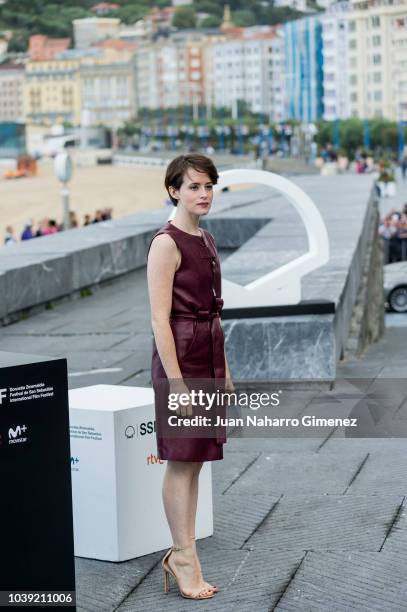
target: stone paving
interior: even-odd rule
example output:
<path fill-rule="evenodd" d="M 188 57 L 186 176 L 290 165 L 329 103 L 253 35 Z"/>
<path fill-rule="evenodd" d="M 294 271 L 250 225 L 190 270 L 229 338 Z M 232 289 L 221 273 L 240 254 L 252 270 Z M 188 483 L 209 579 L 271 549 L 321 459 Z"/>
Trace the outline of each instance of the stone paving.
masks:
<path fill-rule="evenodd" d="M 80 558 L 76 559 L 77 596 L 79 612 L 105 612 L 186 611 L 195 606 L 215 611 L 265 612 L 269 610 L 323 612 L 356 610 L 365 611 L 407 611 L 407 442 L 403 439 L 343 439 L 331 431 L 325 438 L 283 439 L 230 438 L 225 448 L 225 460 L 213 463 L 215 535 L 197 543 L 207 579 L 219 585 L 221 590 L 213 599 L 198 604 L 181 598 L 175 587 L 165 596 L 160 563 L 163 551 L 122 563 L 110 563 Z M 100 383 L 144 386 L 150 384 L 151 339 L 145 270 L 139 270 L 94 290 L 93 295 L 65 302 L 28 319 L 0 329 L 1 349 L 68 357 L 70 388 Z M 362 359 L 342 362 L 339 375 L 346 377 L 406 376 L 405 349 L 407 338 L 407 317 L 388 315 L 385 337 L 376 345 L 371 347 Z"/>

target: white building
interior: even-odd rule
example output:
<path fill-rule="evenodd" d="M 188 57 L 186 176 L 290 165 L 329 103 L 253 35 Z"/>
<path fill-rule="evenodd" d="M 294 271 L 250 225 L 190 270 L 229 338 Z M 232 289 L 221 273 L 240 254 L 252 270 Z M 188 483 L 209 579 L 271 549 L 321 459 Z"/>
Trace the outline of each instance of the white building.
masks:
<path fill-rule="evenodd" d="M 381 117 L 396 120 L 400 109 L 400 102 L 396 102 L 402 94 L 401 89 L 395 98 L 395 90 L 401 87 L 400 83 L 405 80 L 401 73 L 394 84 L 395 72 L 399 67 L 394 67 L 393 63 L 395 56 L 395 42 L 403 40 L 404 36 L 395 25 L 397 21 L 407 16 L 407 0 L 351 0 L 352 10 L 349 14 L 348 32 L 349 36 L 349 87 L 350 111 L 351 115 L 362 118 Z M 399 59 L 403 53 L 396 53 Z M 404 62 L 402 58 L 396 61 Z"/>
<path fill-rule="evenodd" d="M 24 65 L 8 63 L 0 65 L 0 122 L 22 122 L 24 119 L 24 80 L 25 74 Z"/>
<path fill-rule="evenodd" d="M 392 43 L 391 55 L 393 95 L 395 118 L 399 121 L 407 121 L 407 16 L 392 19 L 392 31 L 391 35 Z"/>
<path fill-rule="evenodd" d="M 349 1 L 343 1 L 332 4 L 325 14 L 322 19 L 323 59 L 323 75 L 324 91 L 323 95 L 324 109 L 323 118 L 329 121 L 346 118 L 350 115 L 349 104 L 348 61 L 348 22 L 347 18 L 350 8 Z"/>
<path fill-rule="evenodd" d="M 117 18 L 101 18 L 93 17 L 91 18 L 86 18 L 73 20 L 73 24 L 75 48 L 80 49 L 86 48 L 97 42 L 109 38 L 118 36 L 121 20 Z"/>
<path fill-rule="evenodd" d="M 137 51 L 137 78 L 138 106 L 152 109 L 174 107 L 184 105 L 192 106 L 196 109 L 198 105 L 205 103 L 205 72 L 206 68 L 205 55 L 205 49 L 213 38 L 217 39 L 223 35 L 219 31 L 215 32 L 200 30 L 183 30 L 174 33 L 167 37 L 159 37 L 156 41 L 141 43 Z"/>
<path fill-rule="evenodd" d="M 272 89 L 273 61 L 273 40 L 276 36 L 274 28 L 266 27 L 245 28 L 239 33 L 228 35 L 227 39 L 213 44 L 208 50 L 208 54 L 211 60 L 207 62 L 211 67 L 206 73 L 206 89 L 207 99 L 212 100 L 212 104 L 217 107 L 227 107 L 232 109 L 233 116 L 237 116 L 238 101 L 244 101 L 253 112 L 261 112 L 270 115 L 272 110 L 273 93 Z"/>
<path fill-rule="evenodd" d="M 136 115 L 137 110 L 136 99 L 136 87 L 134 51 L 130 49 L 100 48 L 97 55 L 90 57 L 86 56 L 82 58 L 80 67 L 82 114 L 82 122 L 92 126 L 101 125 L 116 128 Z"/>
<path fill-rule="evenodd" d="M 307 12 L 307 0 L 274 0 L 273 6 L 276 7 L 287 7 L 295 9 L 302 12 Z"/>
<path fill-rule="evenodd" d="M 285 110 L 286 106 L 285 95 L 286 90 L 285 85 L 285 58 L 284 35 L 283 28 L 280 27 L 275 29 L 275 35 L 271 41 L 271 56 L 268 61 L 269 65 L 270 91 L 270 100 L 269 119 L 273 122 L 282 122 L 285 118 Z"/>

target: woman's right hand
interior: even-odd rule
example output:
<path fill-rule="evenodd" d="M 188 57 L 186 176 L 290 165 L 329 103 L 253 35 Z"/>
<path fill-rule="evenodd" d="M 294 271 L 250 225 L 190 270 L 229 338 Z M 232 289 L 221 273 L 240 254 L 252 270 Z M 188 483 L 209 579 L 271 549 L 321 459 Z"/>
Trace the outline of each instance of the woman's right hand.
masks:
<path fill-rule="evenodd" d="M 179 396 L 181 395 L 190 397 L 190 391 L 182 378 L 178 379 L 172 379 L 170 382 L 170 388 L 169 392 L 172 394 L 176 394 Z M 193 412 L 192 406 L 190 401 L 185 405 L 179 403 L 177 410 L 174 412 L 179 416 L 192 416 Z"/>

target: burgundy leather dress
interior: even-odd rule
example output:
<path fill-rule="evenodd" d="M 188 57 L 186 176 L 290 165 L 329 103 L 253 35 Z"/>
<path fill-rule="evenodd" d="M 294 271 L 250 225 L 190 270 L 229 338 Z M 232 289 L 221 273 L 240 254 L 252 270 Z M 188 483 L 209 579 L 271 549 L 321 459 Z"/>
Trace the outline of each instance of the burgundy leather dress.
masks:
<path fill-rule="evenodd" d="M 178 362 L 184 379 L 217 379 L 224 381 L 225 375 L 224 336 L 220 321 L 223 302 L 221 298 L 221 279 L 220 264 L 213 235 L 201 228 L 202 236 L 191 235 L 168 222 L 152 238 L 150 245 L 156 236 L 167 232 L 175 242 L 181 253 L 182 261 L 174 276 L 171 314 L 170 321 L 175 343 Z M 170 414 L 167 403 L 168 395 L 160 392 L 163 381 L 168 381 L 153 338 L 153 349 L 151 373 L 153 386 L 155 391 L 155 403 L 157 442 L 158 455 L 163 460 L 190 461 L 207 461 L 223 459 L 223 445 L 226 441 L 226 427 L 219 427 L 213 431 L 213 437 L 162 437 L 163 422 Z"/>

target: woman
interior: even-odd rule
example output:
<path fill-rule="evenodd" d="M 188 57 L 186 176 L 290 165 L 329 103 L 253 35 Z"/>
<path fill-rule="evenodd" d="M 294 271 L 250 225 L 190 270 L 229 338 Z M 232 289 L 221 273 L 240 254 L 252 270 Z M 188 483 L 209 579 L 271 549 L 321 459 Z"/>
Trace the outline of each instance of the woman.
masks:
<path fill-rule="evenodd" d="M 190 393 L 187 384 L 192 379 L 209 379 L 223 382 L 224 391 L 234 391 L 224 348 L 224 335 L 219 321 L 222 307 L 220 265 L 213 236 L 207 231 L 198 229 L 200 217 L 208 214 L 213 200 L 213 185 L 217 183 L 218 173 L 212 161 L 203 155 L 189 154 L 177 157 L 168 166 L 165 179 L 165 186 L 172 202 L 177 209 L 173 222 L 167 222 L 154 236 L 150 245 L 147 270 L 153 333 L 152 379 L 155 392 L 155 403 L 157 427 L 157 443 L 159 458 L 168 461 L 163 486 L 163 502 L 174 544 L 163 559 L 165 592 L 169 591 L 169 574 L 176 578 L 182 596 L 195 599 L 211 598 L 218 589 L 204 580 L 195 545 L 195 523 L 197 504 L 199 474 L 204 461 L 223 459 L 223 444 L 226 440 L 224 430 L 217 430 L 213 437 L 177 438 L 163 435 L 163 424 L 170 414 L 168 410 L 168 393 Z M 178 407 L 177 414 L 181 417 L 193 414 L 192 405 Z"/>

